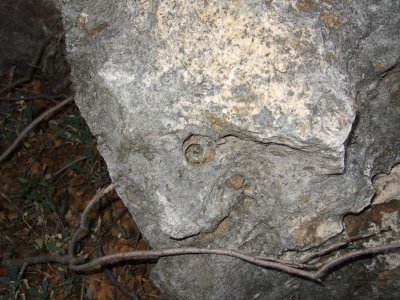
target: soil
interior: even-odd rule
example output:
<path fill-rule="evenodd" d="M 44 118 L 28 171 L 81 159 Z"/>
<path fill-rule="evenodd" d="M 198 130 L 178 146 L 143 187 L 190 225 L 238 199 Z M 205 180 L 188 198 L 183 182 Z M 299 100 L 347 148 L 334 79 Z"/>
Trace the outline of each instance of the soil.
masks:
<path fill-rule="evenodd" d="M 24 138 L 20 144 L 0 165 L 0 255 L 3 261 L 10 258 L 22 258 L 54 253 L 62 255 L 67 253 L 69 239 L 78 226 L 81 213 L 98 189 L 110 183 L 107 167 L 96 148 L 96 141 L 74 103 L 62 108 L 37 126 Z M 21 270 L 4 264 L 0 265 L 0 299 L 135 299 L 133 293 L 140 299 L 159 299 L 159 293 L 152 283 L 149 277 L 154 261 L 143 263 L 127 263 L 90 273 L 73 273 L 64 266 L 50 263 L 41 265 L 28 266 L 19 279 L 18 274 Z M 68 65 L 60 52 L 54 62 L 57 66 L 57 72 L 50 72 L 48 57 L 45 50 L 39 66 L 35 66 L 32 78 L 0 94 L 0 153 L 4 152 L 12 143 L 26 126 L 46 110 L 72 94 Z M 148 245 L 118 195 L 114 192 L 103 197 L 101 204 L 89 214 L 91 234 L 79 243 L 78 255 L 90 254 L 91 259 L 104 253 L 108 254 L 127 251 L 148 249 Z M 30 77 L 32 69 L 18 70 L 12 69 L 0 79 L 0 91 L 21 78 Z M 118 283 L 109 278 L 111 274 Z M 121 292 L 124 287 L 127 293 Z"/>

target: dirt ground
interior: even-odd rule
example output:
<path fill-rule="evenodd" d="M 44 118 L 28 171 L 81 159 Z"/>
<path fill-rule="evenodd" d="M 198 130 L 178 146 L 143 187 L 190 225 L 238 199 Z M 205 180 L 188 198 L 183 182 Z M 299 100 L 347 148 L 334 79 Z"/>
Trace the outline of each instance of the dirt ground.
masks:
<path fill-rule="evenodd" d="M 66 253 L 69 240 L 79 224 L 80 215 L 88 202 L 100 187 L 107 185 L 110 181 L 106 166 L 96 147 L 96 141 L 74 103 L 71 102 L 43 121 L 26 135 L 8 157 L 0 163 L 0 254 L 2 261 L 9 258 L 21 258 L 53 253 L 62 255 Z M 0 299 L 135 299 L 135 293 L 139 299 L 159 299 L 159 294 L 149 278 L 152 263 L 127 263 L 90 273 L 80 273 L 70 272 L 65 266 L 49 263 L 40 265 L 28 266 L 22 273 L 20 269 L 4 264 L 0 265 Z M 10 147 L 23 130 L 44 112 L 69 96 L 74 95 L 69 80 L 68 65 L 61 66 L 65 71 L 55 73 L 50 70 L 48 56 L 43 56 L 34 69 L 20 70 L 11 68 L 9 73 L 0 78 L 0 126 L 0 154 Z M 146 250 L 148 246 L 124 205 L 115 192 L 103 197 L 101 204 L 89 214 L 91 234 L 79 243 L 78 255 L 90 254 L 91 258 L 99 255 L 134 250 Z M 22 83 L 10 88 L 17 80 L 30 77 Z M 65 63 L 65 59 L 58 58 L 57 63 Z"/>

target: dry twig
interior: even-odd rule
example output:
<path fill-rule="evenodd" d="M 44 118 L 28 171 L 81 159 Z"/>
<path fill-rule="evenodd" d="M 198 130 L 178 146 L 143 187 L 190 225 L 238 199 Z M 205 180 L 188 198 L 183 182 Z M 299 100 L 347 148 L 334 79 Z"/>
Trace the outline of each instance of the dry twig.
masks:
<path fill-rule="evenodd" d="M 100 189 L 87 205 L 82 214 L 80 220 L 80 224 L 77 230 L 76 231 L 73 235 L 70 242 L 68 252 L 69 265 L 71 268 L 74 264 L 74 258 L 75 258 L 74 254 L 77 242 L 83 238 L 87 234 L 87 230 L 86 226 L 87 216 L 92 207 L 106 194 L 113 190 L 114 188 L 112 184 L 111 184 L 106 187 L 107 188 L 101 189 Z"/>
<path fill-rule="evenodd" d="M 34 120 L 26 127 L 24 129 L 18 136 L 14 142 L 4 151 L 0 157 L 0 163 L 7 158 L 9 154 L 15 150 L 15 149 L 28 133 L 41 122 L 45 119 L 64 106 L 70 102 L 72 102 L 74 98 L 73 96 L 70 97 L 62 101 L 44 112 L 38 117 Z"/>
<path fill-rule="evenodd" d="M 104 189 L 100 189 L 89 203 L 82 214 L 80 221 L 80 226 L 73 236 L 69 245 L 68 256 L 59 257 L 50 255 L 34 258 L 15 260 L 9 263 L 20 266 L 25 263 L 32 264 L 52 262 L 56 262 L 62 264 L 67 264 L 71 270 L 79 272 L 95 270 L 103 266 L 117 263 L 122 261 L 152 259 L 158 259 L 162 257 L 177 256 L 192 254 L 212 254 L 233 257 L 258 266 L 287 273 L 312 280 L 318 282 L 322 282 L 323 278 L 331 271 L 339 266 L 351 261 L 362 257 L 386 253 L 400 250 L 400 244 L 396 244 L 381 246 L 354 251 L 340 256 L 327 263 L 323 264 L 316 270 L 309 271 L 302 268 L 303 264 L 297 264 L 285 261 L 277 260 L 262 256 L 255 256 L 241 253 L 237 251 L 226 249 L 218 249 L 196 248 L 192 247 L 171 249 L 136 251 L 112 254 L 100 257 L 92 260 L 86 263 L 82 263 L 83 258 L 77 259 L 74 254 L 75 244 L 87 234 L 86 224 L 88 212 L 102 197 L 113 189 L 113 185 L 111 184 Z M 332 253 L 332 247 L 328 250 Z M 326 254 L 321 251 L 320 255 Z"/>
<path fill-rule="evenodd" d="M 63 98 L 63 96 L 62 95 L 58 96 L 54 96 L 41 94 L 42 95 L 36 95 L 24 97 L 5 98 L 0 98 L 0 101 L 8 101 L 12 102 L 25 101 L 38 100 L 36 99 L 44 100 L 48 100 L 54 103 L 58 103 L 59 102 L 55 99 Z"/>
<path fill-rule="evenodd" d="M 259 266 L 287 273 L 291 275 L 295 275 L 313 280 L 313 281 L 322 282 L 323 277 L 333 269 L 345 263 L 364 256 L 372 255 L 399 250 L 400 248 L 400 244 L 394 244 L 355 251 L 341 256 L 323 265 L 315 271 L 308 271 L 279 262 L 268 261 L 259 259 L 251 255 L 247 255 L 233 250 L 221 249 L 214 249 L 192 248 L 193 247 L 184 248 L 157 250 L 135 251 L 130 252 L 113 254 L 98 258 L 84 264 L 70 266 L 71 269 L 75 271 L 88 271 L 96 269 L 104 265 L 117 263 L 123 261 L 132 260 L 157 259 L 161 257 L 186 255 L 191 254 L 213 254 L 233 257 Z"/>
<path fill-rule="evenodd" d="M 6 199 L 8 203 L 12 206 L 18 211 L 20 211 L 20 209 L 8 195 L 4 191 L 0 190 L 0 196 L 1 196 L 5 199 Z"/>
<path fill-rule="evenodd" d="M 111 267 L 105 266 L 104 270 L 110 282 L 122 292 L 128 299 L 135 300 L 139 300 L 139 299 L 136 294 L 130 291 L 117 280 L 114 275 Z M 105 254 L 103 248 L 103 240 L 101 234 L 101 227 L 102 223 L 100 218 L 99 220 L 99 224 L 97 230 L 97 238 L 99 245 L 97 248 L 97 254 L 100 256 L 105 256 Z"/>
<path fill-rule="evenodd" d="M 77 163 L 86 159 L 88 158 L 85 156 L 83 157 L 81 157 L 67 164 L 62 168 L 56 172 L 52 175 L 53 179 L 55 177 L 73 165 Z"/>
<path fill-rule="evenodd" d="M 338 250 L 347 246 L 351 243 L 355 241 L 367 238 L 383 232 L 388 231 L 388 229 L 382 229 L 371 233 L 367 233 L 355 236 L 346 240 L 346 241 L 342 242 L 332 245 L 331 246 L 316 253 L 312 254 L 309 255 L 300 260 L 301 265 L 302 264 L 306 264 L 315 259 L 320 258 L 334 251 Z"/>

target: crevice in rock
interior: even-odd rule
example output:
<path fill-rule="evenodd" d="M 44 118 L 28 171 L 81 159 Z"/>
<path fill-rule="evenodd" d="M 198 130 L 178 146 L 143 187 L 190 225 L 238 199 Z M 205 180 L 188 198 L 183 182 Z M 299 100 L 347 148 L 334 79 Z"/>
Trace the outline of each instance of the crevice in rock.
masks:
<path fill-rule="evenodd" d="M 176 241 L 183 241 L 187 240 L 191 238 L 193 238 L 200 235 L 202 233 L 200 232 L 197 233 L 185 236 L 181 238 L 174 237 L 170 236 L 167 237 L 170 239 Z"/>
<path fill-rule="evenodd" d="M 377 75 L 382 78 L 383 78 L 390 74 L 395 72 L 399 72 L 399 70 L 395 71 L 396 67 L 398 66 L 398 62 L 396 62 L 396 63 L 386 69 L 382 71 Z"/>
<path fill-rule="evenodd" d="M 250 142 L 252 142 L 256 144 L 262 145 L 267 147 L 271 145 L 275 145 L 285 147 L 295 151 L 306 152 L 310 153 L 310 152 L 304 149 L 302 149 L 282 143 L 271 141 L 263 141 L 256 139 L 256 138 L 249 135 L 234 133 L 230 133 L 222 136 L 218 139 L 218 143 L 219 142 L 227 138 L 232 137 L 245 141 Z"/>

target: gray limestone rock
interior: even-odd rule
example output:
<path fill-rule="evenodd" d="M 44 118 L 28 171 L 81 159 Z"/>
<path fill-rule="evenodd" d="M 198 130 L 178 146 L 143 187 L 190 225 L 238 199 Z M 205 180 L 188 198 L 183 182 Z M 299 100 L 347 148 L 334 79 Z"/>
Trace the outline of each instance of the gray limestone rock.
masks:
<path fill-rule="evenodd" d="M 369 205 L 375 193 L 371 180 L 376 174 L 389 173 L 392 167 L 400 162 L 400 80 L 398 64 L 400 46 L 399 1 L 310 1 L 270 1 L 252 0 L 230 1 L 71 1 L 60 1 L 67 34 L 67 48 L 77 95 L 76 101 L 94 134 L 98 137 L 99 148 L 106 161 L 117 190 L 152 247 L 159 248 L 187 246 L 231 248 L 250 253 L 297 256 L 343 232 L 343 216 L 359 212 Z M 347 266 L 330 277 L 323 286 L 269 270 L 262 269 L 231 258 L 210 256 L 186 256 L 159 260 L 153 276 L 166 299 L 288 299 L 298 294 L 301 299 L 329 298 L 334 299 L 348 296 L 365 299 L 351 284 L 355 279 Z M 372 280 L 371 299 L 382 292 Z M 395 194 L 382 201 L 400 200 L 400 196 Z M 399 294 L 395 289 L 387 295 Z M 400 226 L 394 220 L 392 226 Z"/>

